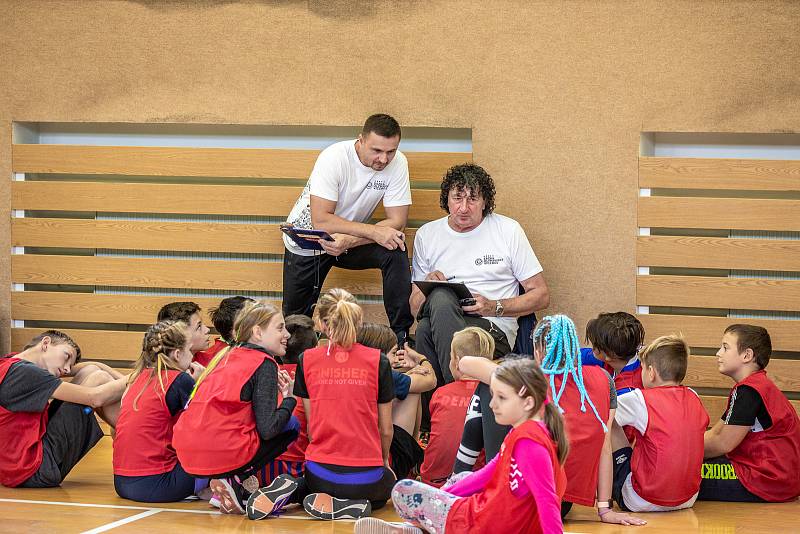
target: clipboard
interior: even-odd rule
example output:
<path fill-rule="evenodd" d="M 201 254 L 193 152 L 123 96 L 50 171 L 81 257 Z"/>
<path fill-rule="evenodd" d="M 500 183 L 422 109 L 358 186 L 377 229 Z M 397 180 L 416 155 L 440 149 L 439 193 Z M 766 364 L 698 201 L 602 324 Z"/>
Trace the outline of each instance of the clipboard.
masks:
<path fill-rule="evenodd" d="M 324 250 L 319 243 L 320 239 L 332 242 L 336 240 L 326 232 L 321 230 L 297 228 L 287 225 L 283 225 L 279 228 L 284 234 L 288 235 L 293 242 L 302 249 L 311 250 Z"/>
<path fill-rule="evenodd" d="M 413 282 L 426 297 L 435 289 L 441 287 L 446 287 L 451 289 L 455 292 L 456 296 L 459 300 L 473 298 L 472 294 L 463 282 L 432 281 L 423 280 Z"/>

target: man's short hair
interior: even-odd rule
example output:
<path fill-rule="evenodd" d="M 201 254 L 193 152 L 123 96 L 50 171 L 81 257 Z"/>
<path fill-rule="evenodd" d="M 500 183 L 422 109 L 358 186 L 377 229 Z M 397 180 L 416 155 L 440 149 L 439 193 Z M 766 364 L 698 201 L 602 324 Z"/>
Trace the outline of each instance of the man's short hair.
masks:
<path fill-rule="evenodd" d="M 645 348 L 640 356 L 643 366 L 651 366 L 655 368 L 660 378 L 665 381 L 674 381 L 680 384 L 685 376 L 688 365 L 689 351 L 688 345 L 681 335 L 668 335 L 657 338 Z"/>
<path fill-rule="evenodd" d="M 586 332 L 586 337 L 595 350 L 603 353 L 609 358 L 627 361 L 634 357 L 640 349 L 645 337 L 644 327 L 636 317 L 628 313 L 621 312 L 602 313 L 587 323 Z"/>
<path fill-rule="evenodd" d="M 754 360 L 760 369 L 765 369 L 769 362 L 772 350 L 771 339 L 769 333 L 765 328 L 753 325 L 745 324 L 734 324 L 727 327 L 724 332 L 735 334 L 737 338 L 737 347 L 739 354 L 748 348 L 752 349 L 754 356 Z"/>
<path fill-rule="evenodd" d="M 252 298 L 241 296 L 235 296 L 222 299 L 218 306 L 209 310 L 209 315 L 215 328 L 222 338 L 227 342 L 231 342 L 233 325 L 236 315 L 247 301 L 256 302 Z"/>
<path fill-rule="evenodd" d="M 176 321 L 183 321 L 188 325 L 192 314 L 199 313 L 201 309 L 199 305 L 193 302 L 173 302 L 163 306 L 160 310 L 157 317 L 157 322 L 169 319 Z"/>
<path fill-rule="evenodd" d="M 310 317 L 300 314 L 287 316 L 285 320 L 285 325 L 290 334 L 290 337 L 287 343 L 286 352 L 284 359 L 286 363 L 297 363 L 300 354 L 307 350 L 317 346 L 318 340 L 313 321 Z"/>
<path fill-rule="evenodd" d="M 387 114 L 372 114 L 365 122 L 361 134 L 365 139 L 371 131 L 382 137 L 388 138 L 401 137 L 401 129 L 399 124 L 394 118 Z"/>
<path fill-rule="evenodd" d="M 468 190 L 474 195 L 479 195 L 485 200 L 485 206 L 482 213 L 484 217 L 493 211 L 495 206 L 495 185 L 492 178 L 481 166 L 471 163 L 466 163 L 451 167 L 446 172 L 441 183 L 440 206 L 444 211 L 449 213 L 448 202 L 449 193 L 453 190 L 460 191 Z"/>
<path fill-rule="evenodd" d="M 39 344 L 45 337 L 49 337 L 53 345 L 65 344 L 68 345 L 74 349 L 76 354 L 75 363 L 78 363 L 81 359 L 81 350 L 78 344 L 66 333 L 56 330 L 48 330 L 39 334 L 33 338 L 24 346 L 22 350 L 27 350 Z"/>

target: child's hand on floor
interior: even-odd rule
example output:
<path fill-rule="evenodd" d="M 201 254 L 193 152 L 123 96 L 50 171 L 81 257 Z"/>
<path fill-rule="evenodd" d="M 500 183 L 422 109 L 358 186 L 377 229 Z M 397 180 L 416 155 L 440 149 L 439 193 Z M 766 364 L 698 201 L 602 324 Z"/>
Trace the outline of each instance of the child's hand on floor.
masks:
<path fill-rule="evenodd" d="M 639 526 L 647 524 L 646 521 L 622 512 L 617 512 L 613 510 L 609 510 L 600 517 L 601 522 L 613 524 L 618 524 L 630 526 Z"/>

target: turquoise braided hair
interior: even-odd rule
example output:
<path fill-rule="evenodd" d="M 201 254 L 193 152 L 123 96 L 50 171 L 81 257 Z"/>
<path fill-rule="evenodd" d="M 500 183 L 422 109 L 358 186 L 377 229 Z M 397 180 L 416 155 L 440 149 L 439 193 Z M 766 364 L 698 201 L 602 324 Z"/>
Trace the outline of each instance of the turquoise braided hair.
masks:
<path fill-rule="evenodd" d="M 601 417 L 586 390 L 583 378 L 581 358 L 579 356 L 580 348 L 575 326 L 571 319 L 565 315 L 546 316 L 539 323 L 533 333 L 533 338 L 535 346 L 543 346 L 545 351 L 542 361 L 541 367 L 545 375 L 549 375 L 553 403 L 564 413 L 559 404 L 570 375 L 579 389 L 581 401 L 581 411 L 585 413 L 587 401 L 596 417 L 602 425 L 604 432 L 608 431 L 606 423 Z M 562 381 L 558 392 L 555 386 L 555 375 L 562 375 Z"/>

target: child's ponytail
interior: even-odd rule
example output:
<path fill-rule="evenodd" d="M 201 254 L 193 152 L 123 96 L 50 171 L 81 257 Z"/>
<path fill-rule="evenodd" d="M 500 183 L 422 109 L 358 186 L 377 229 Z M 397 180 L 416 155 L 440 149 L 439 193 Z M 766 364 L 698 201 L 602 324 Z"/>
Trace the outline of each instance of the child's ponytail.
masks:
<path fill-rule="evenodd" d="M 352 294 L 343 289 L 335 288 L 330 290 L 321 296 L 315 308 L 315 319 L 320 330 L 325 330 L 331 343 L 348 351 L 356 341 L 359 330 L 363 322 L 363 311 Z"/>
<path fill-rule="evenodd" d="M 140 356 L 136 362 L 132 373 L 128 377 L 127 383 L 128 387 L 145 371 L 150 373 L 146 386 L 152 381 L 154 377 L 158 377 L 159 383 L 164 394 L 166 393 L 163 377 L 169 369 L 181 371 L 174 360 L 169 357 L 169 353 L 183 348 L 187 341 L 187 331 L 188 327 L 185 322 L 166 319 L 150 326 L 143 336 L 142 349 Z M 133 409 L 137 410 L 137 401 L 146 388 L 145 386 L 133 401 Z"/>
<path fill-rule="evenodd" d="M 547 427 L 553 439 L 556 444 L 559 463 L 563 464 L 567 457 L 569 449 L 569 442 L 566 433 L 563 418 L 558 408 L 552 402 L 546 402 L 544 409 L 544 415 L 543 420 Z"/>

